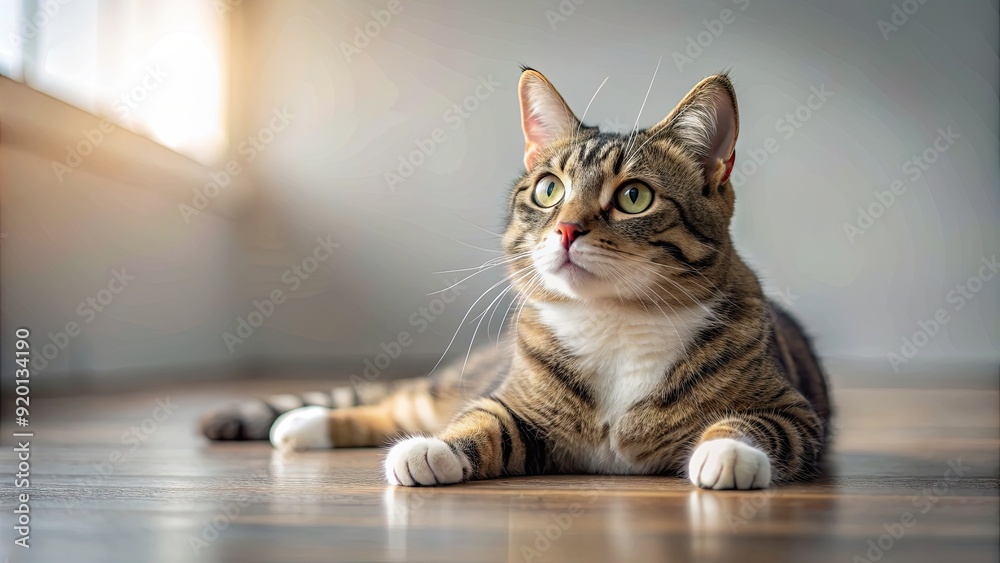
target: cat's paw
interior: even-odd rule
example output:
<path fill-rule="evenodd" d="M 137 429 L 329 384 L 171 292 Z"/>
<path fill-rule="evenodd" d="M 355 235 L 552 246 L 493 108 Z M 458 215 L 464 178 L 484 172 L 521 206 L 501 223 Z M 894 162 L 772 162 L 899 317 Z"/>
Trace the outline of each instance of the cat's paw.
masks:
<path fill-rule="evenodd" d="M 459 456 L 442 440 L 435 438 L 416 437 L 401 441 L 391 448 L 385 461 L 386 478 L 390 484 L 407 486 L 440 485 L 458 483 L 471 474 L 471 468 L 464 456 Z"/>
<path fill-rule="evenodd" d="M 694 452 L 688 466 L 688 476 L 692 483 L 699 487 L 709 489 L 747 489 L 766 488 L 770 485 L 771 471 L 769 459 L 765 453 L 745 443 L 732 439 L 723 438 L 706 441 L 700 444 Z"/>
<path fill-rule="evenodd" d="M 319 406 L 308 406 L 291 410 L 283 414 L 276 419 L 270 430 L 270 441 L 275 448 L 285 450 L 328 449 L 333 447 L 329 426 L 329 409 Z"/>

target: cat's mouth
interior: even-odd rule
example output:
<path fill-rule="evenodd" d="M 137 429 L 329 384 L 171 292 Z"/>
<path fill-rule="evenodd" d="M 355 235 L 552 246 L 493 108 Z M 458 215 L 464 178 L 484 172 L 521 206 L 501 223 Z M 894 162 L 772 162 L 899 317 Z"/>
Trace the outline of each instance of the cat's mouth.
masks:
<path fill-rule="evenodd" d="M 557 272 L 574 278 L 578 277 L 581 279 L 589 279 L 594 277 L 594 274 L 576 262 L 573 262 L 571 257 L 567 256 L 563 259 L 563 263 L 556 268 Z"/>
<path fill-rule="evenodd" d="M 602 280 L 592 269 L 583 264 L 587 263 L 578 256 L 574 257 L 572 252 L 560 252 L 550 255 L 546 265 L 541 268 L 544 278 L 548 280 L 553 288 L 559 289 L 561 293 L 573 296 L 579 296 L 580 292 Z"/>
<path fill-rule="evenodd" d="M 535 270 L 541 275 L 541 279 L 545 287 L 564 296 L 577 299 L 597 298 L 616 295 L 616 286 L 607 275 L 615 270 L 600 253 L 580 242 L 575 242 L 569 250 L 562 247 L 559 240 L 553 238 L 537 249 L 532 256 Z"/>

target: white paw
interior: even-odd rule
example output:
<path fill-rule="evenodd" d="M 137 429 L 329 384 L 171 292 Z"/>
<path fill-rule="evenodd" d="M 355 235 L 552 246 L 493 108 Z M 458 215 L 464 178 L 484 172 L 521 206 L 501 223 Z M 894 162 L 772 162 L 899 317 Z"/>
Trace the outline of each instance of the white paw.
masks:
<path fill-rule="evenodd" d="M 471 467 L 465 458 L 456 454 L 444 441 L 436 438 L 415 437 L 401 441 L 391 448 L 385 461 L 386 477 L 390 484 L 407 486 L 440 485 L 458 483 L 471 474 Z"/>
<path fill-rule="evenodd" d="M 329 427 L 329 409 L 319 406 L 308 406 L 291 410 L 279 416 L 272 425 L 270 432 L 270 442 L 276 448 L 284 450 L 328 449 L 333 447 Z"/>
<path fill-rule="evenodd" d="M 765 453 L 745 443 L 733 439 L 723 438 L 704 442 L 697 447 L 689 463 L 688 476 L 692 483 L 699 487 L 709 489 L 740 489 L 765 488 L 769 486 L 771 474 L 770 463 Z"/>

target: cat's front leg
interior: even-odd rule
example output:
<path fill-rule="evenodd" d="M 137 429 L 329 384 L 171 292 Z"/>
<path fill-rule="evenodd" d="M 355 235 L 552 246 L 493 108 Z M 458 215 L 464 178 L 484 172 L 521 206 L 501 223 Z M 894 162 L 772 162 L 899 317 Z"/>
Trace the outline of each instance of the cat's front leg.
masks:
<path fill-rule="evenodd" d="M 539 474 L 544 470 L 546 447 L 541 430 L 521 417 L 502 398 L 484 398 L 476 401 L 454 419 L 444 430 L 434 437 L 417 437 L 406 439 L 392 446 L 385 461 L 385 475 L 390 484 L 408 486 L 428 486 L 452 484 L 468 480 L 496 478 L 505 475 Z"/>
<path fill-rule="evenodd" d="M 711 425 L 702 435 L 688 463 L 688 477 L 695 486 L 710 489 L 749 489 L 766 488 L 776 483 L 812 476 L 819 470 L 818 461 L 823 448 L 823 435 L 821 423 L 807 403 L 780 411 L 766 410 L 725 417 Z"/>

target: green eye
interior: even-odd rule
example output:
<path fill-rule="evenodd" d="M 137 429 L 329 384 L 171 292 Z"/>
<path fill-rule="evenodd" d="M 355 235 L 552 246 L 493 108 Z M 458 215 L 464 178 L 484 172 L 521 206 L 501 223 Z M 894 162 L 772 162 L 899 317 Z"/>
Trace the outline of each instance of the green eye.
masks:
<path fill-rule="evenodd" d="M 634 182 L 626 185 L 617 191 L 614 199 L 616 207 L 624 213 L 633 214 L 637 214 L 646 210 L 651 206 L 653 199 L 653 192 L 649 187 L 642 183 Z"/>
<path fill-rule="evenodd" d="M 539 207 L 546 208 L 552 207 L 560 202 L 564 195 L 564 186 L 560 179 L 554 175 L 545 175 L 536 185 L 534 192 L 534 201 Z"/>

